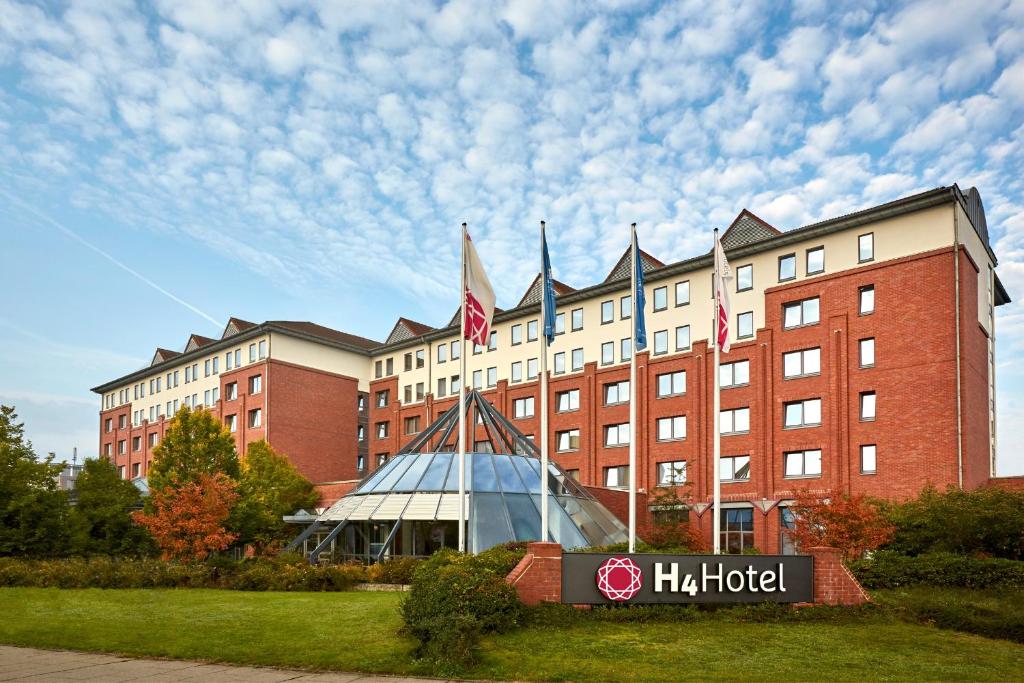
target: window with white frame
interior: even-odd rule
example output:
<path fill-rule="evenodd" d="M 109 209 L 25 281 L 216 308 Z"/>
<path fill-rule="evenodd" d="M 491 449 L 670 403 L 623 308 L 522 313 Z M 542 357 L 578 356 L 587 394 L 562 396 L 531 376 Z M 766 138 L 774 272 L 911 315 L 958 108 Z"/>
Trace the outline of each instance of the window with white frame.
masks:
<path fill-rule="evenodd" d="M 158 443 L 158 434 L 154 432 L 148 435 L 149 439 L 149 445 L 151 448 L 156 446 Z"/>
<path fill-rule="evenodd" d="M 721 480 L 725 482 L 746 481 L 750 480 L 750 458 L 747 454 L 742 456 L 729 456 L 720 458 L 720 474 Z"/>
<path fill-rule="evenodd" d="M 606 342 L 601 344 L 601 361 L 602 365 L 609 365 L 614 363 L 614 342 Z"/>
<path fill-rule="evenodd" d="M 858 236 L 858 262 L 862 263 L 874 260 L 874 246 L 873 233 L 869 233 Z"/>
<path fill-rule="evenodd" d="M 605 487 L 612 488 L 627 488 L 630 484 L 629 482 L 630 478 L 628 465 L 609 467 L 604 468 L 604 481 Z"/>
<path fill-rule="evenodd" d="M 867 315 L 873 313 L 875 309 L 875 290 L 873 285 L 870 285 L 859 288 L 859 315 Z"/>
<path fill-rule="evenodd" d="M 262 376 L 259 374 L 249 377 L 249 394 L 252 395 L 260 394 L 262 391 Z"/>
<path fill-rule="evenodd" d="M 860 367 L 870 367 L 875 365 L 875 338 L 867 338 L 859 340 L 859 363 Z"/>
<path fill-rule="evenodd" d="M 818 297 L 813 297 L 800 301 L 788 303 L 783 305 L 783 325 L 784 329 L 788 329 L 808 325 L 816 324 L 819 322 L 820 310 L 820 301 Z"/>
<path fill-rule="evenodd" d="M 578 410 L 580 405 L 580 392 L 577 388 L 556 393 L 556 412 L 566 412 Z"/>
<path fill-rule="evenodd" d="M 783 376 L 787 379 L 821 374 L 820 373 L 820 348 L 813 348 L 788 352 L 783 354 Z"/>
<path fill-rule="evenodd" d="M 745 264 L 736 269 L 737 292 L 747 291 L 753 289 L 753 264 Z"/>
<path fill-rule="evenodd" d="M 754 333 L 754 315 L 752 311 L 750 312 L 742 312 L 737 315 L 737 339 L 741 339 L 753 337 Z"/>
<path fill-rule="evenodd" d="M 605 405 L 613 405 L 629 402 L 629 380 L 624 380 L 618 382 L 608 383 L 604 385 L 604 397 Z"/>
<path fill-rule="evenodd" d="M 658 418 L 656 422 L 657 426 L 657 441 L 663 441 L 681 440 L 686 438 L 686 416 L 672 416 L 666 417 Z"/>
<path fill-rule="evenodd" d="M 573 349 L 571 353 L 571 370 L 574 372 L 583 370 L 584 364 L 584 351 L 582 347 L 577 349 Z"/>
<path fill-rule="evenodd" d="M 249 411 L 248 416 L 248 426 L 251 428 L 257 428 L 261 426 L 262 422 L 262 412 L 260 408 L 256 408 Z"/>
<path fill-rule="evenodd" d="M 237 414 L 233 414 L 226 416 L 225 421 L 229 431 L 233 433 L 237 431 Z"/>
<path fill-rule="evenodd" d="M 236 400 L 238 396 L 237 386 L 237 382 L 232 382 L 225 385 L 225 400 L 231 401 L 232 400 Z"/>
<path fill-rule="evenodd" d="M 668 305 L 667 292 L 667 286 L 655 287 L 653 293 L 653 310 L 655 312 L 667 309 Z"/>
<path fill-rule="evenodd" d="M 876 446 L 872 444 L 870 445 L 860 445 L 861 471 L 862 474 L 872 474 L 877 471 L 876 452 Z"/>
<path fill-rule="evenodd" d="M 511 368 L 510 377 L 512 383 L 516 383 L 521 382 L 523 378 L 522 371 L 522 361 L 516 361 L 511 364 Z"/>
<path fill-rule="evenodd" d="M 811 248 L 806 251 L 806 274 L 810 275 L 823 273 L 825 269 L 825 251 L 824 246 Z"/>
<path fill-rule="evenodd" d="M 660 374 L 656 376 L 657 388 L 657 397 L 660 398 L 683 395 L 686 393 L 686 370 L 681 370 L 673 372 Z"/>
<path fill-rule="evenodd" d="M 822 403 L 820 398 L 816 398 L 784 403 L 784 428 L 795 428 L 813 426 L 820 426 L 822 418 L 821 409 Z"/>
<path fill-rule="evenodd" d="M 860 393 L 860 419 L 863 421 L 871 421 L 875 420 L 876 412 L 876 393 L 873 391 Z"/>
<path fill-rule="evenodd" d="M 136 436 L 132 438 L 132 448 L 133 452 L 141 451 L 142 440 L 140 436 Z"/>
<path fill-rule="evenodd" d="M 820 449 L 813 450 L 793 451 L 784 453 L 784 477 L 815 477 L 820 476 L 822 471 L 821 467 L 822 453 Z"/>
<path fill-rule="evenodd" d="M 662 487 L 682 485 L 686 483 L 686 460 L 677 460 L 679 461 L 663 462 L 657 463 L 658 482 L 657 485 Z"/>
<path fill-rule="evenodd" d="M 720 388 L 727 388 L 749 384 L 750 379 L 749 368 L 749 360 L 742 360 L 720 365 Z"/>
<path fill-rule="evenodd" d="M 744 407 L 720 411 L 720 434 L 725 435 L 748 433 L 750 428 L 749 411 L 749 407 Z"/>
<path fill-rule="evenodd" d="M 570 429 L 556 432 L 556 450 L 562 452 L 578 450 L 579 446 L 580 433 L 579 429 Z"/>
<path fill-rule="evenodd" d="M 625 446 L 629 444 L 630 435 L 629 432 L 630 423 L 604 426 L 605 436 L 604 446 L 608 447 Z"/>
<path fill-rule="evenodd" d="M 690 325 L 683 325 L 675 328 L 675 345 L 676 351 L 682 351 L 689 350 L 691 344 L 690 333 Z"/>
<path fill-rule="evenodd" d="M 675 283 L 675 306 L 679 306 L 688 305 L 690 302 L 690 285 L 689 280 Z"/>
<path fill-rule="evenodd" d="M 533 396 L 514 399 L 513 403 L 513 414 L 515 419 L 519 419 L 533 417 L 535 413 L 535 400 Z"/>

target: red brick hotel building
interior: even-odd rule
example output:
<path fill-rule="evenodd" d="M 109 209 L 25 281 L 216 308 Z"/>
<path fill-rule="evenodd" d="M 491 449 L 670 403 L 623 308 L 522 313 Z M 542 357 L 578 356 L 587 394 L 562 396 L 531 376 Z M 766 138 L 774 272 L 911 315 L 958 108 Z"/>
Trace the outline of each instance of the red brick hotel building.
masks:
<path fill-rule="evenodd" d="M 722 237 L 733 271 L 733 349 L 721 359 L 724 546 L 736 550 L 752 546 L 769 553 L 785 550 L 786 503 L 799 488 L 846 490 L 888 498 L 908 497 L 928 485 L 972 488 L 986 484 L 995 472 L 994 307 L 1010 301 L 997 276 L 980 195 L 953 185 L 783 233 L 744 209 Z M 183 353 L 157 350 L 152 366 L 93 389 L 102 396 L 99 448 L 130 476 L 144 476 L 167 415 L 179 404 L 208 406 L 234 430 L 241 452 L 252 439 L 267 438 L 333 499 L 398 450 L 458 399 L 458 316 L 439 328 L 401 318 L 383 344 L 308 323 L 231 321 L 220 340 L 191 336 Z M 639 487 L 644 507 L 658 488 L 676 487 L 689 506 L 691 521 L 710 534 L 713 362 L 708 341 L 712 317 L 711 254 L 667 265 L 645 253 L 648 348 L 638 354 L 638 434 L 628 434 L 629 284 L 626 254 L 602 282 L 580 290 L 558 284 L 558 335 L 549 352 L 552 458 L 625 517 L 613 491 L 627 486 L 629 438 L 637 438 Z M 539 283 L 535 280 L 515 308 L 497 313 L 489 346 L 468 350 L 466 378 L 525 433 L 535 437 L 539 426 Z"/>

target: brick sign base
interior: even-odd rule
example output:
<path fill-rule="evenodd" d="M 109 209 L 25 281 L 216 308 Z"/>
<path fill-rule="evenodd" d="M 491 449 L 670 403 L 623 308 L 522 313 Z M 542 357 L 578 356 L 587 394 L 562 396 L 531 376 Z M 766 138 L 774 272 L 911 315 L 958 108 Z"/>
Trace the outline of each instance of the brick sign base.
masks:
<path fill-rule="evenodd" d="M 556 543 L 533 542 L 528 544 L 526 555 L 505 579 L 515 587 L 521 601 L 529 606 L 545 602 L 562 602 L 562 547 Z M 867 594 L 842 562 L 840 550 L 833 548 L 817 547 L 808 549 L 807 554 L 814 558 L 813 590 L 813 604 L 836 605 L 858 605 L 871 601 Z"/>

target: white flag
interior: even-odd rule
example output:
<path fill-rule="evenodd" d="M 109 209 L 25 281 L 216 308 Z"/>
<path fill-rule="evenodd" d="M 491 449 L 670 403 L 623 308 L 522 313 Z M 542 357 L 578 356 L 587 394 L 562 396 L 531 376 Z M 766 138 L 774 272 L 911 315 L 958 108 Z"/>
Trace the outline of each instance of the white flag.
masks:
<path fill-rule="evenodd" d="M 716 237 L 714 253 L 715 259 L 715 267 L 718 279 L 717 321 L 716 332 L 716 339 L 721 351 L 728 353 L 730 349 L 729 323 L 731 310 L 728 292 L 729 285 L 733 277 L 730 266 L 725 256 L 724 249 L 716 233 Z"/>
<path fill-rule="evenodd" d="M 464 251 L 465 255 L 465 286 L 463 311 L 465 323 L 465 338 L 481 346 L 487 346 L 495 305 L 495 295 L 470 237 L 467 231 Z"/>

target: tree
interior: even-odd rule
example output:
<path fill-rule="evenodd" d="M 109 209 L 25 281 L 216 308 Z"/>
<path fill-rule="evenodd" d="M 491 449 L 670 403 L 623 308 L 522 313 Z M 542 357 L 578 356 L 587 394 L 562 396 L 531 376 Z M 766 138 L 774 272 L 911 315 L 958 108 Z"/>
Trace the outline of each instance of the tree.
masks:
<path fill-rule="evenodd" d="M 314 507 L 320 497 L 311 482 L 300 474 L 296 468 L 283 456 L 279 454 L 264 440 L 250 444 L 242 464 L 242 471 L 239 487 L 240 500 L 233 514 L 231 528 L 239 533 L 239 540 L 244 543 L 252 543 L 259 554 L 273 548 L 275 544 L 288 539 L 296 533 L 281 519 L 284 515 L 294 513 L 297 509 Z"/>
<path fill-rule="evenodd" d="M 860 558 L 867 552 L 878 548 L 892 537 L 893 527 L 881 514 L 877 505 L 866 498 L 865 494 L 855 494 L 828 492 L 823 495 L 815 495 L 805 490 L 797 495 L 794 503 L 789 506 L 794 515 L 793 527 L 788 533 L 791 539 L 802 549 L 820 546 L 837 548 L 842 551 L 845 561 Z"/>
<path fill-rule="evenodd" d="M 60 553 L 66 548 L 68 503 L 66 493 L 57 489 L 57 478 L 62 466 L 52 464 L 52 457 L 40 462 L 33 451 L 32 446 L 24 437 L 24 425 L 18 422 L 15 407 L 0 405 L 0 555 L 54 556 Z"/>
<path fill-rule="evenodd" d="M 707 550 L 707 545 L 696 530 L 689 523 L 689 512 L 684 500 L 679 496 L 675 488 L 658 488 L 651 500 L 650 507 L 653 513 L 653 522 L 648 540 L 653 549 L 683 552 L 703 552 Z"/>
<path fill-rule="evenodd" d="M 174 486 L 165 486 L 151 491 L 151 511 L 135 512 L 135 519 L 150 532 L 161 550 L 163 558 L 189 561 L 205 559 L 210 553 L 226 549 L 237 538 L 237 534 L 227 531 L 225 524 L 238 497 L 235 483 L 224 474 L 201 474 L 197 480 Z"/>
<path fill-rule="evenodd" d="M 85 461 L 83 469 L 76 480 L 75 491 L 76 503 L 70 510 L 71 549 L 75 554 L 88 555 L 100 554 L 111 555 L 147 555 L 153 551 L 153 541 L 148 532 L 133 521 L 131 513 L 142 506 L 142 495 L 133 483 L 120 478 L 114 465 L 106 459 L 90 459 Z"/>
<path fill-rule="evenodd" d="M 232 435 L 212 413 L 206 410 L 193 410 L 183 406 L 171 421 L 160 444 L 153 450 L 154 460 L 148 475 L 148 482 L 151 490 L 197 481 L 205 475 L 220 473 L 236 481 L 239 476 L 239 464 Z"/>

